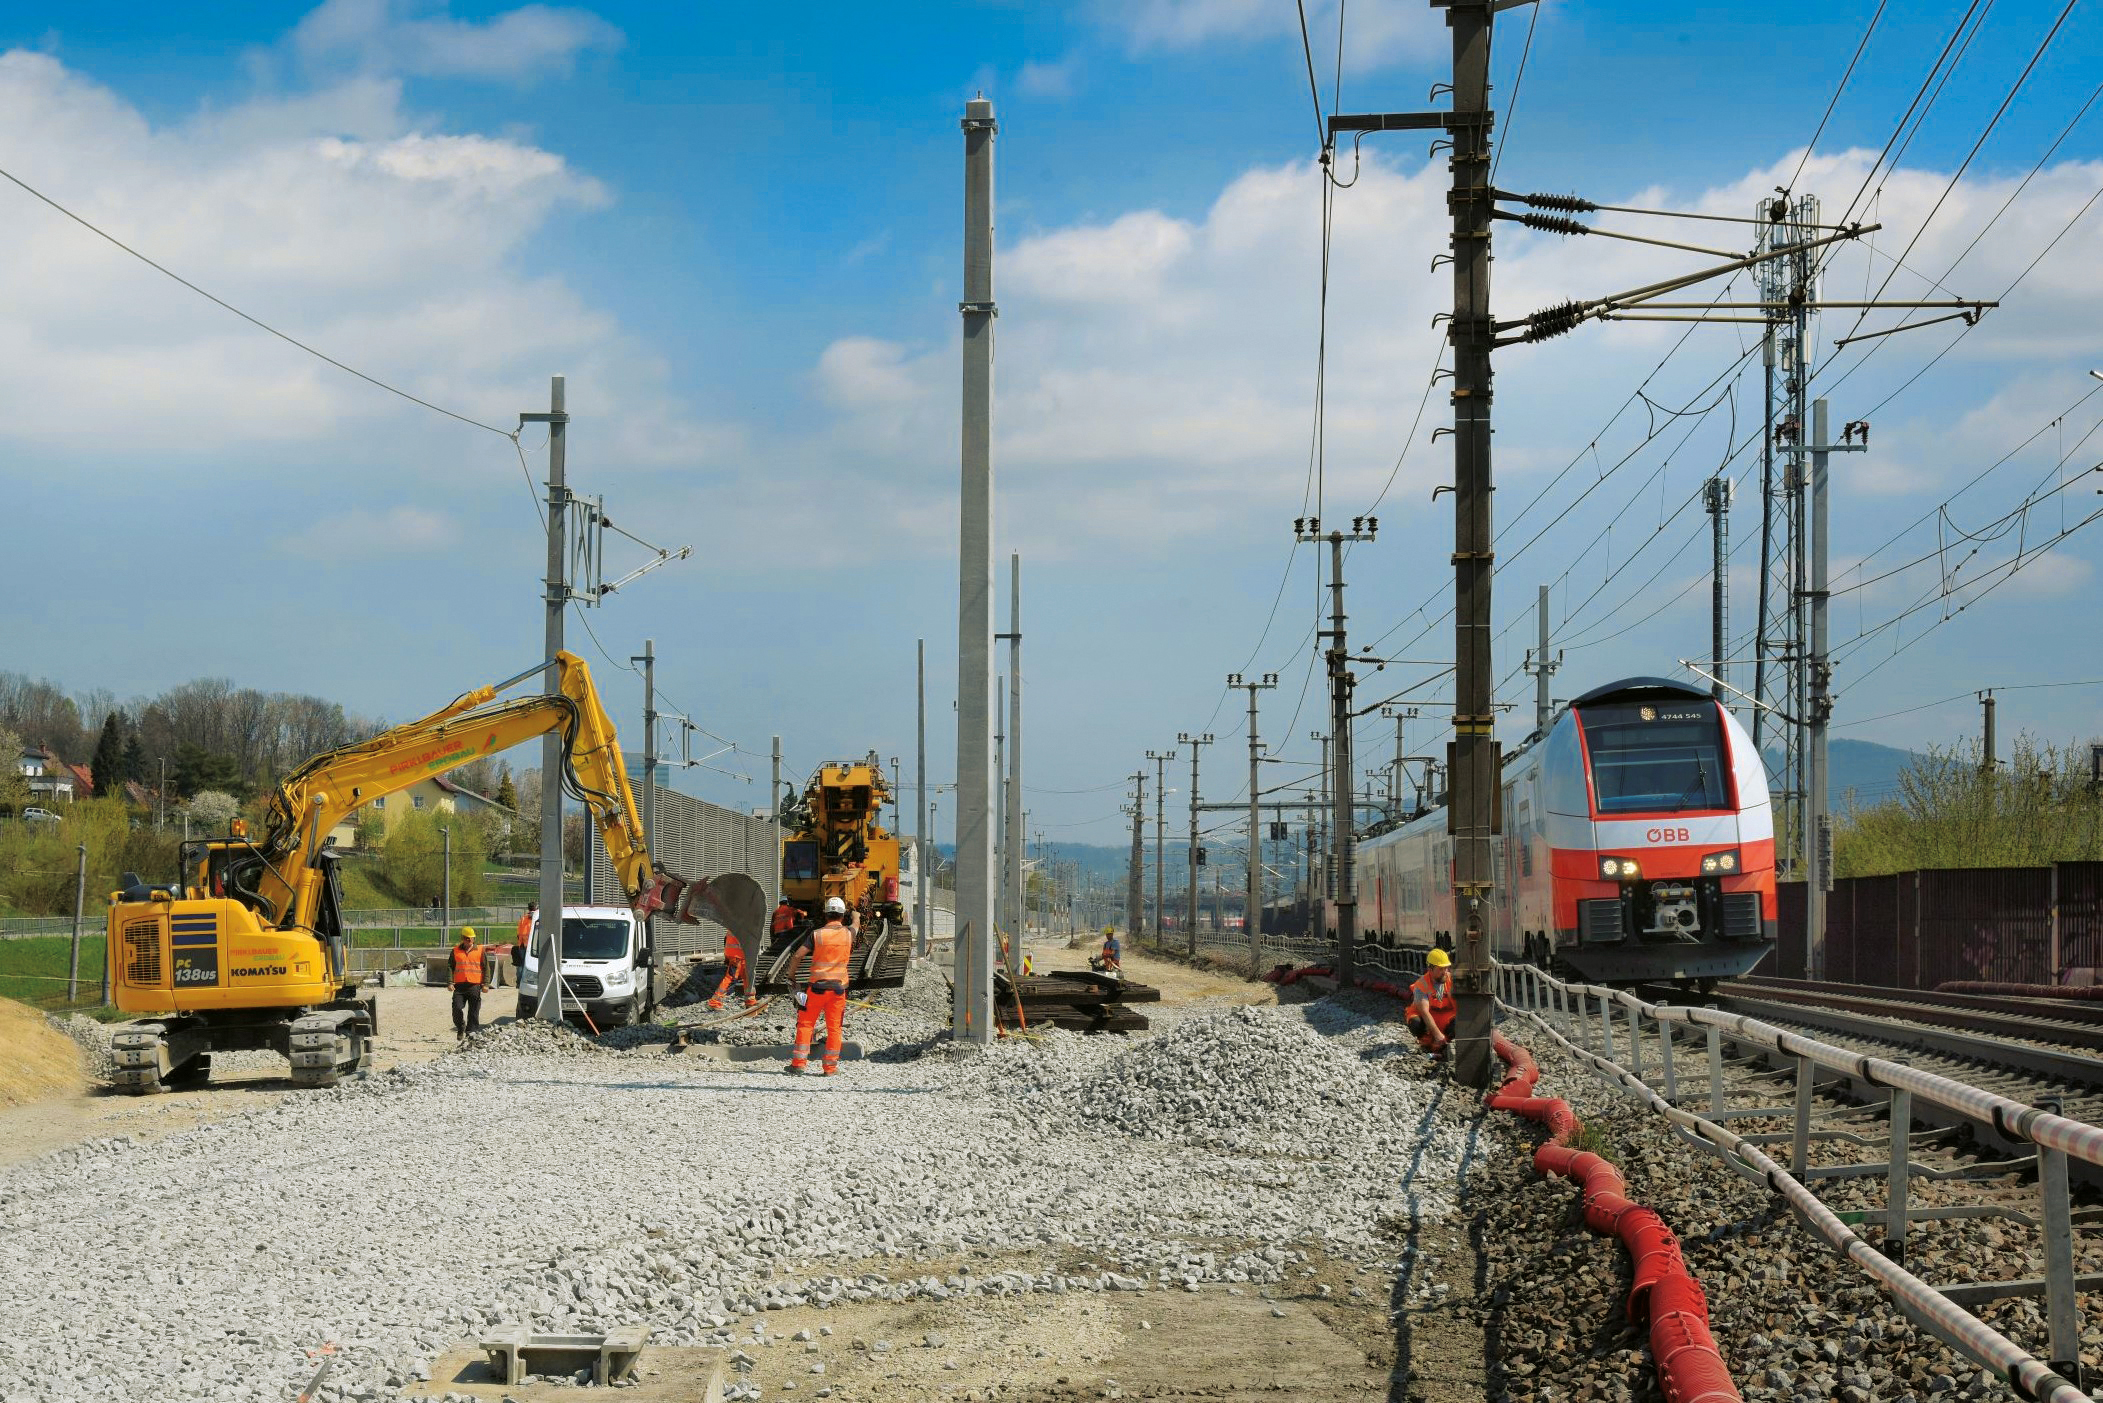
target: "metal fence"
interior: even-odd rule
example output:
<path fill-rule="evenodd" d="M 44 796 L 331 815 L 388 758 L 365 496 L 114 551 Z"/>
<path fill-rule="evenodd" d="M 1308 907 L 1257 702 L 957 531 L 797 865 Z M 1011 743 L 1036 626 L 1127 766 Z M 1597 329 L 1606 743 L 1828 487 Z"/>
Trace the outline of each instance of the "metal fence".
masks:
<path fill-rule="evenodd" d="M 772 897 L 776 852 L 787 832 L 772 820 L 754 817 L 660 786 L 656 788 L 657 864 L 666 872 L 688 878 L 712 878 L 739 871 L 754 878 Z M 660 919 L 655 923 L 658 953 L 673 956 L 721 951 L 724 929 L 706 918 L 698 925 L 686 925 Z M 595 832 L 592 901 L 602 904 L 626 904 L 611 864 Z"/>
<path fill-rule="evenodd" d="M 1952 980 L 2089 984 L 2103 982 L 2103 862 L 2074 862 L 2045 867 L 1940 869 L 1837 880 L 1827 902 L 1826 978 L 1833 981 L 1923 990 Z M 1803 883 L 1780 884 L 1777 949 L 1754 972 L 1788 978 L 1804 978 L 1807 966 Z"/>

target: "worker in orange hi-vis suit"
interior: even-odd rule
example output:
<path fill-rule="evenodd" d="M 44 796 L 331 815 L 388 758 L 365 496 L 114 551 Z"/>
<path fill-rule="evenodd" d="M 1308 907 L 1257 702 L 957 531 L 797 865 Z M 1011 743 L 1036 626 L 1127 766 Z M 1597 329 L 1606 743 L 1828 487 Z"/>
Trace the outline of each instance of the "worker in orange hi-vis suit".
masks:
<path fill-rule="evenodd" d="M 745 974 L 745 957 L 741 942 L 735 933 L 726 930 L 724 950 L 725 972 L 713 995 L 706 1003 L 706 1007 L 712 1010 L 721 1010 L 724 1006 L 724 996 L 734 984 L 742 982 Z M 747 997 L 744 1002 L 749 1009 L 757 1004 L 757 999 Z"/>
<path fill-rule="evenodd" d="M 806 933 L 792 949 L 809 952 L 809 988 L 795 995 L 798 1009 L 794 1053 L 787 1069 L 792 1075 L 806 1070 L 816 1022 L 822 1017 L 827 1023 L 827 1037 L 823 1057 L 823 1075 L 836 1075 L 843 1036 L 846 995 L 855 929 L 842 898 L 828 898 L 824 906 L 825 924 Z"/>

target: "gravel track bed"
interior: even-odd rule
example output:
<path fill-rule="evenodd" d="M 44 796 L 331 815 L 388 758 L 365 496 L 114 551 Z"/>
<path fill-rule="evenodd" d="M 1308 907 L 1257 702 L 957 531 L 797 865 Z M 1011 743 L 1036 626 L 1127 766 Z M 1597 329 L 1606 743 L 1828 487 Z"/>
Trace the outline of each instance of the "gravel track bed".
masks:
<path fill-rule="evenodd" d="M 0 1398 L 16 1403 L 85 1399 L 288 1399 L 312 1374 L 308 1349 L 340 1347 L 323 1399 L 386 1399 L 428 1374 L 432 1357 L 502 1321 L 571 1331 L 647 1322 L 660 1342 L 731 1346 L 767 1308 L 958 1295 L 1198 1289 L 1208 1283 L 1276 1284 L 1318 1249 L 1331 1260 L 1368 1265 L 1395 1260 L 1393 1224 L 1445 1214 L 1467 1163 L 1507 1154 L 1518 1141 L 1403 1058 L 1387 1003 L 1330 1002 L 1281 1008 L 1159 1012 L 1154 1035 L 1127 1040 L 1053 1033 L 980 1051 L 936 1041 L 924 1055 L 852 1062 L 840 1079 L 793 1078 L 665 1053 L 648 1027 L 598 1041 L 544 1025 L 502 1026 L 438 1061 L 389 1071 L 156 1141 L 100 1140 L 0 1172 L 0 1319 Z M 907 1034 L 913 1018 L 944 986 L 921 978 L 896 1001 Z M 878 1018 L 849 1016 L 851 1037 L 874 1042 Z"/>
<path fill-rule="evenodd" d="M 2000 1380 L 1916 1329 L 1883 1291 L 1840 1259 L 1763 1188 L 1741 1179 L 1559 1051 L 1527 1023 L 1516 1021 L 1507 1031 L 1534 1052 L 1543 1072 L 1539 1093 L 1566 1098 L 1588 1128 L 1587 1146 L 1607 1155 L 1627 1179 L 1631 1198 L 1656 1208 L 1679 1236 L 1687 1264 L 1708 1295 L 1712 1327 L 1735 1380 L 1749 1400 L 1814 1403 L 2014 1397 Z M 1470 1189 L 1485 1204 L 1492 1348 L 1499 1388 L 1513 1400 L 1661 1400 L 1647 1350 L 1647 1334 L 1626 1320 L 1629 1262 L 1617 1240 L 1593 1235 L 1583 1226 L 1578 1191 L 1570 1180 L 1539 1178 L 1522 1162 L 1494 1165 Z M 1926 1281 L 1948 1282 L 2043 1275 L 2040 1233 L 2001 1219 L 1917 1223 L 1909 1231 L 1908 1268 Z M 2008 1175 L 1982 1182 L 1913 1183 L 1913 1201 L 1920 1206 L 2003 1201 L 2024 1209 L 2035 1206 L 2035 1180 Z M 1981 1308 L 1982 1317 L 2031 1350 L 2042 1352 L 2046 1337 L 2041 1300 L 2009 1299 Z M 1875 1208 L 1884 1201 L 1882 1179 L 1817 1183 L 1821 1198 L 1836 1210 Z M 1727 1103 L 1751 1107 L 1787 1100 L 1786 1084 L 1730 1068 Z M 2090 1296 L 2082 1330 L 2084 1366 L 2103 1367 L 2103 1316 Z M 1812 1141 L 1813 1164 L 1883 1159 L 1881 1149 Z M 1980 1160 L 1970 1145 L 1914 1149 L 1914 1160 L 1939 1166 Z M 1867 1114 L 1820 1118 L 1821 1127 L 1846 1124 L 1877 1146 L 1887 1132 L 1881 1120 Z M 2077 1248 L 2077 1271 L 2103 1271 L 2103 1247 L 2085 1235 Z M 1741 1135 L 1787 1130 L 1788 1119 L 1751 1117 L 1730 1123 Z M 1767 1152 L 1786 1164 L 1789 1147 L 1768 1145 Z M 1875 1246 L 1882 1232 L 1874 1225 L 1858 1229 Z M 1706 1105 L 1706 1065 L 1699 1062 L 1701 1102 Z"/>

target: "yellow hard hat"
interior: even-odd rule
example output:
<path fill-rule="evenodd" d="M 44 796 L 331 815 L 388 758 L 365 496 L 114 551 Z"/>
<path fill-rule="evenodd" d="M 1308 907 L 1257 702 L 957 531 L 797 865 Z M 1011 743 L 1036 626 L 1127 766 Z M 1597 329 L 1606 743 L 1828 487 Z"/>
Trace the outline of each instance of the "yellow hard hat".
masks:
<path fill-rule="evenodd" d="M 1426 958 L 1427 965 L 1434 967 L 1449 967 L 1451 963 L 1450 956 L 1443 948 L 1432 948 Z"/>
<path fill-rule="evenodd" d="M 476 937 L 476 933 L 471 926 L 463 926 L 460 930 L 460 939 L 472 942 Z"/>

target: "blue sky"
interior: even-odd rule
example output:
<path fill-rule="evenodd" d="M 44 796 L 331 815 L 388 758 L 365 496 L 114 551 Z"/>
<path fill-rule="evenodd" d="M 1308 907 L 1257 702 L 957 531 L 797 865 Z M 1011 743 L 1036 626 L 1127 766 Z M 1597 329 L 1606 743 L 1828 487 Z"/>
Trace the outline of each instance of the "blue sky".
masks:
<path fill-rule="evenodd" d="M 699 723 L 759 754 L 778 731 L 795 767 L 870 748 L 910 758 L 914 639 L 929 639 L 931 774 L 952 772 L 960 104 L 981 88 L 999 104 L 1001 548 L 1024 551 L 1032 818 L 1052 839 L 1115 841 L 1115 780 L 1182 730 L 1214 729 L 1221 798 L 1238 782 L 1227 671 L 1280 671 L 1264 729 L 1304 758 L 1322 704 L 1303 688 L 1314 583 L 1303 551 L 1260 648 L 1308 481 L 1318 248 L 1312 112 L 1294 7 L 1272 0 L 869 6 L 528 8 L 335 2 L 316 10 L 225 5 L 206 14 L 0 9 L 0 165 L 250 311 L 382 378 L 502 428 L 569 374 L 572 480 L 644 537 L 697 551 L 591 613 L 590 626 L 621 659 L 655 636 L 665 691 Z M 207 673 L 404 717 L 525 664 L 539 644 L 537 528 L 510 444 L 387 398 L 236 322 L 6 187 L 0 365 L 18 406 L 0 425 L 0 478 L 17 510 L 17 589 L 0 612 L 0 666 L 130 695 Z M 2042 480 L 2103 460 L 2103 434 L 2054 465 L 2103 415 L 2085 369 L 2103 363 L 2103 212 L 2074 218 L 2103 180 L 2103 114 L 2092 112 L 1950 278 L 1964 295 L 1995 296 L 2057 234 L 2055 248 L 1981 328 L 1896 337 L 1833 392 L 1835 421 L 1868 412 L 1954 340 L 1937 366 L 1875 410 L 1876 450 L 1835 473 L 1835 569 L 1893 538 L 1871 575 L 1997 518 Z M 1540 11 L 1498 184 L 1737 213 L 1793 170 L 1876 6 L 1564 5 Z M 1651 441 L 1642 405 L 1610 419 L 1678 333 L 1624 325 L 1499 354 L 1501 551 L 1557 523 L 1499 578 L 1500 675 L 1518 663 L 1536 583 L 1550 582 L 1574 643 L 1558 693 L 1706 652 L 1705 546 L 1684 503 L 1721 456 L 1728 408 Z M 1370 141 L 1361 185 L 1337 195 L 1325 511 L 1363 511 L 1411 444 L 1352 574 L 1354 633 L 1374 637 L 1449 586 L 1437 401 L 1409 436 L 1432 354 L 1442 174 L 1414 138 Z M 1895 657 L 1880 634 L 1842 664 L 1842 724 L 1971 689 L 2094 677 L 2095 539 L 2080 534 Z M 2051 24 L 2057 5 L 1992 9 L 1874 202 L 1885 255 L 1911 237 Z M 2103 18 L 2075 11 L 1907 260 L 1940 275 L 2090 95 L 2103 51 Z M 1799 183 L 1843 207 L 1967 7 L 1909 3 L 1884 14 Z M 1358 3 L 1348 11 L 1343 108 L 1419 108 L 1444 67 L 1444 30 L 1425 5 Z M 1500 232 L 1499 313 L 1648 280 L 1688 260 Z M 2061 740 L 2103 732 L 2103 687 L 2020 692 L 2001 722 Z M 1835 601 L 1836 639 L 1938 593 L 1950 554 Z M 1688 406 L 1739 351 L 1732 330 L 1704 329 L 1648 383 L 1657 404 Z M 1975 713 L 1954 703 L 1844 733 L 1903 745 L 1956 738 Z M 1499 21 L 1496 81 L 1503 106 L 1530 21 L 1522 10 Z M 2079 486 L 2020 524 L 2023 542 L 2098 503 Z M 1311 6 L 1325 104 L 1334 75 L 1336 12 Z M 1937 518 L 1938 502 L 2026 437 L 2030 443 Z M 732 803 L 760 789 L 704 771 L 690 787 Z M 1565 463 L 1629 461 L 1588 496 Z M 1833 284 L 1858 287 L 1888 264 L 1836 260 Z M 634 678 L 607 679 L 617 709 L 640 709 Z M 1409 656 L 1451 649 L 1438 627 Z"/>

